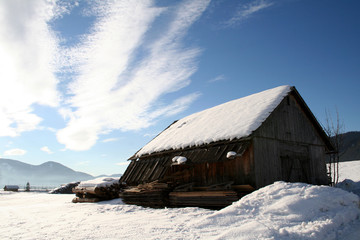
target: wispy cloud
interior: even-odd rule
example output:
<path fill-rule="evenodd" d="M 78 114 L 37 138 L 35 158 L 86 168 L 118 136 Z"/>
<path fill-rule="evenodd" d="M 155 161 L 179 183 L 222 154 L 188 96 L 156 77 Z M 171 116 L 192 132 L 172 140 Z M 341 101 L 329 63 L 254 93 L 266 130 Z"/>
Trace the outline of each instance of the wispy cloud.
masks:
<path fill-rule="evenodd" d="M 50 147 L 45 146 L 41 148 L 40 149 L 40 150 L 49 154 L 53 154 L 53 152 L 48 148 Z"/>
<path fill-rule="evenodd" d="M 225 26 L 230 27 L 238 24 L 242 22 L 250 17 L 254 14 L 260 11 L 273 5 L 274 3 L 267 0 L 254 0 L 247 4 L 240 4 L 236 12 L 232 17 L 232 18 L 225 22 Z"/>
<path fill-rule="evenodd" d="M 103 143 L 114 142 L 120 140 L 117 138 L 109 138 L 102 140 Z"/>
<path fill-rule="evenodd" d="M 211 83 L 216 82 L 223 81 L 227 78 L 224 77 L 226 76 L 222 74 L 223 75 L 219 75 L 214 78 L 211 79 L 207 82 Z"/>
<path fill-rule="evenodd" d="M 22 149 L 16 148 L 15 149 L 11 149 L 4 152 L 4 156 L 18 156 L 25 155 L 27 151 Z"/>
<path fill-rule="evenodd" d="M 49 28 L 48 23 L 66 11 L 66 7 L 62 6 L 56 5 L 55 1 L 48 1 L 42 0 L 32 1 L 13 0 L 9 1 L 0 1 L 0 99 L 0 136 L 17 136 L 26 131 L 30 131 L 36 129 L 42 119 L 33 112 L 32 104 L 37 104 L 51 106 L 57 106 L 59 102 L 59 96 L 56 87 L 58 81 L 55 75 L 58 57 L 58 39 L 54 32 Z"/>
<path fill-rule="evenodd" d="M 160 106 L 158 102 L 163 95 L 176 91 L 190 84 L 190 78 L 197 69 L 196 60 L 200 53 L 200 49 L 194 47 L 190 48 L 183 47 L 182 40 L 188 29 L 201 15 L 210 1 L 186 1 L 173 8 L 157 8 L 152 5 L 152 1 L 132 1 L 106 1 L 96 13 L 98 18 L 90 34 L 84 37 L 84 41 L 80 47 L 71 50 L 71 63 L 78 75 L 75 81 L 69 86 L 72 97 L 68 100 L 68 106 L 60 111 L 68 122 L 66 127 L 57 132 L 58 142 L 65 144 L 66 148 L 74 150 L 86 150 L 92 147 L 97 141 L 100 134 L 106 133 L 115 129 L 124 131 L 141 129 L 150 126 L 159 117 L 175 114 L 183 110 L 198 97 L 198 92 L 180 98 L 165 106 Z M 155 20 L 159 17 L 165 17 L 169 18 L 166 26 L 157 26 Z M 151 31 L 157 27 L 163 29 L 161 36 Z"/>
<path fill-rule="evenodd" d="M 170 116 L 184 110 L 199 97 L 200 93 L 192 93 L 175 99 L 169 94 L 190 85 L 190 78 L 197 69 L 197 58 L 202 51 L 196 47 L 184 47 L 183 39 L 188 29 L 202 14 L 209 4 L 209 0 L 195 1 L 184 1 L 170 7 L 156 7 L 151 0 L 134 1 L 130 0 L 118 1 L 90 1 L 88 13 L 95 15 L 96 21 L 89 34 L 82 37 L 82 41 L 76 47 L 68 49 L 64 46 L 60 48 L 61 36 L 50 28 L 52 21 L 69 12 L 76 2 L 49 0 L 24 1 L 13 0 L 0 2 L 0 136 L 17 136 L 26 131 L 47 128 L 39 126 L 43 119 L 34 112 L 35 104 L 57 107 L 67 125 L 56 133 L 58 141 L 64 144 L 66 149 L 79 150 L 87 150 L 96 143 L 100 135 L 116 130 L 126 131 L 139 129 L 148 127 L 161 117 Z M 59 81 L 56 74 L 60 70 L 64 71 L 71 70 L 67 74 L 73 74 L 67 81 L 74 79 L 68 86 L 69 92 L 63 94 L 58 91 Z M 157 21 L 160 17 L 167 21 Z M 165 95 L 167 104 L 163 104 Z"/>

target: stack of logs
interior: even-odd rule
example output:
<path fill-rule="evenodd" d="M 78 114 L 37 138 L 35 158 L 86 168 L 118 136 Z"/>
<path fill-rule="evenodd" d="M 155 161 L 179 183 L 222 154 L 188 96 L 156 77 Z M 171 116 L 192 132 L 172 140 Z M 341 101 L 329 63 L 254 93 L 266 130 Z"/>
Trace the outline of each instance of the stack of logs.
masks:
<path fill-rule="evenodd" d="M 161 183 L 157 181 L 152 182 L 126 188 L 123 192 L 121 192 L 119 196 L 122 198 L 125 203 L 129 204 L 133 204 L 150 207 L 163 207 L 168 205 L 168 195 L 171 189 L 169 187 L 167 183 Z"/>
<path fill-rule="evenodd" d="M 196 186 L 195 183 L 190 183 L 175 187 L 171 186 L 171 183 L 166 183 L 155 181 L 148 183 L 140 184 L 136 186 L 128 186 L 126 187 L 117 183 L 112 184 L 106 187 L 92 186 L 81 186 L 81 184 L 73 189 L 73 191 L 76 195 L 72 202 L 96 202 L 104 200 L 108 200 L 121 197 L 124 203 L 156 208 L 168 206 L 173 207 L 187 207 L 191 206 L 218 209 L 225 207 L 236 201 L 245 195 L 255 190 L 251 185 L 233 185 L 233 182 L 228 182 L 207 186 Z"/>
<path fill-rule="evenodd" d="M 215 209 L 219 209 L 225 207 L 229 205 L 233 202 L 239 199 L 238 193 L 231 188 L 233 182 L 225 182 L 223 183 L 200 187 L 198 185 L 197 187 L 192 184 L 186 184 L 175 188 L 174 191 L 169 194 L 169 201 L 172 207 L 181 207 L 188 206 L 210 208 Z"/>
<path fill-rule="evenodd" d="M 231 190 L 226 190 L 222 191 L 203 191 L 181 192 L 171 192 L 169 195 L 169 199 L 171 206 L 176 207 L 199 207 L 215 209 L 220 209 L 229 205 L 238 200 L 240 200 L 236 192 Z"/>
<path fill-rule="evenodd" d="M 119 193 L 121 190 L 122 186 L 118 183 L 114 183 L 114 184 L 104 187 L 93 186 L 89 187 L 81 187 L 80 185 L 72 189 L 74 194 L 75 192 L 76 196 L 76 197 L 71 201 L 75 203 L 82 202 L 95 202 L 114 199 L 119 197 Z"/>
<path fill-rule="evenodd" d="M 175 207 L 201 207 L 215 209 L 219 209 L 225 207 L 238 200 L 245 195 L 255 190 L 251 185 L 232 185 L 234 182 L 225 182 L 223 183 L 200 187 L 192 183 L 185 184 L 174 188 L 170 187 L 170 184 L 164 183 L 160 183 L 157 181 L 154 182 L 143 184 L 137 186 L 129 187 L 122 192 L 120 196 L 125 203 L 151 207 L 162 207 L 166 206 Z"/>

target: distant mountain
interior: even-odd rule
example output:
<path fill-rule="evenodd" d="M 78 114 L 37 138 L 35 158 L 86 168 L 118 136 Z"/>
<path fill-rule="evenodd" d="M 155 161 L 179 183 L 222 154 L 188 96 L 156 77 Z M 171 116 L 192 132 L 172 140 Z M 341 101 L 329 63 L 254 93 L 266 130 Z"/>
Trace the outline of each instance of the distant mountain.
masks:
<path fill-rule="evenodd" d="M 44 163 L 40 165 L 33 165 L 21 162 L 21 161 L 0 158 L 0 188 L 3 188 L 7 184 L 23 186 L 28 182 L 30 183 L 30 186 L 49 187 L 56 187 L 63 184 L 76 181 L 89 180 L 94 178 L 93 176 L 82 172 L 78 172 L 71 169 L 59 163 L 51 161 Z"/>
<path fill-rule="evenodd" d="M 342 146 L 340 150 L 340 161 L 360 160 L 360 132 L 358 131 L 352 131 L 354 132 L 349 132 L 342 134 L 342 142 L 343 142 Z"/>

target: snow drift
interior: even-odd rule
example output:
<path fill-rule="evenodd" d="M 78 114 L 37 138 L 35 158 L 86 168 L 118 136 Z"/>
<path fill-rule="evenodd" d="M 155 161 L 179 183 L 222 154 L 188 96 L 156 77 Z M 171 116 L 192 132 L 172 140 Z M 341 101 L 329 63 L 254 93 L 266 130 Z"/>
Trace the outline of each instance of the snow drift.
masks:
<path fill-rule="evenodd" d="M 218 237 L 225 239 L 236 238 L 253 239 L 337 239 L 342 231 L 340 230 L 353 221 L 359 219 L 360 214 L 359 205 L 359 196 L 346 192 L 340 189 L 324 186 L 317 186 L 301 183 L 294 183 L 276 182 L 276 183 L 258 190 L 244 197 L 230 206 L 200 220 L 194 227 L 203 229 L 207 226 L 216 226 L 223 229 Z"/>

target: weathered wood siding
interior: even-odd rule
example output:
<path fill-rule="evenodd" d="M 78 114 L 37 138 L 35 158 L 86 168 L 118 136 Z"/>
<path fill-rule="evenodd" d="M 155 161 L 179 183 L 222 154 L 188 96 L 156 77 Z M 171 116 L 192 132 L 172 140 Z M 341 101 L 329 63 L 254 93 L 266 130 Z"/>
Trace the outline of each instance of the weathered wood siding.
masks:
<path fill-rule="evenodd" d="M 290 94 L 280 104 L 262 125 L 262 126 L 253 133 L 254 154 L 256 182 L 256 187 L 262 187 L 279 180 L 300 181 L 304 181 L 315 184 L 327 184 L 327 179 L 325 161 L 325 145 L 319 133 L 302 107 L 294 96 Z"/>
<path fill-rule="evenodd" d="M 222 153 L 221 161 L 201 161 L 193 164 L 177 165 L 170 166 L 164 177 L 168 181 L 176 183 L 178 185 L 194 182 L 198 186 L 207 186 L 231 181 L 236 185 L 247 184 L 251 185 L 255 184 L 255 179 L 254 164 L 251 147 L 249 146 L 242 156 L 231 160 L 226 158 L 227 151 Z M 236 151 L 236 149 L 232 149 L 231 151 Z"/>
<path fill-rule="evenodd" d="M 254 163 L 252 147 L 249 141 L 227 141 L 223 143 L 201 147 L 169 152 L 147 156 L 131 162 L 121 179 L 129 185 L 135 185 L 158 180 L 164 182 L 169 182 L 178 185 L 189 183 L 194 183 L 198 186 L 207 186 L 220 183 L 232 181 L 236 184 L 255 184 L 255 178 Z M 173 165 L 171 159 L 176 156 L 184 156 L 189 160 L 183 165 Z M 228 151 L 234 151 L 243 155 L 232 160 L 226 158 Z"/>

